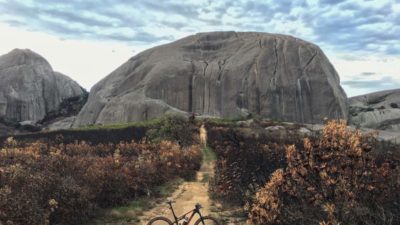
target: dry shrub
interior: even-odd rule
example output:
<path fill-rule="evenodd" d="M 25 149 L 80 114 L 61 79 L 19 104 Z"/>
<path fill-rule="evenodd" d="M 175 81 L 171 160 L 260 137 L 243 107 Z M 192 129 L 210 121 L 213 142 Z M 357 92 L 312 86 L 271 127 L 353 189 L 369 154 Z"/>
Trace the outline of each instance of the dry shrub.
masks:
<path fill-rule="evenodd" d="M 287 168 L 275 170 L 270 179 L 257 193 L 249 214 L 249 224 L 330 224 L 334 225 L 341 224 L 400 224 L 400 179 L 398 164 L 387 160 L 377 163 L 375 156 L 370 153 L 372 147 L 368 144 L 372 140 L 372 136 L 364 136 L 358 131 L 349 130 L 344 121 L 337 122 L 331 121 L 326 124 L 319 140 L 313 141 L 304 139 L 304 150 L 300 151 L 294 146 L 288 146 L 286 150 Z"/>
<path fill-rule="evenodd" d="M 228 128 L 217 127 L 208 129 L 209 144 L 215 151 L 217 156 L 217 160 L 215 164 L 215 174 L 210 184 L 210 190 L 213 197 L 232 203 L 241 204 L 245 204 L 255 193 L 259 189 L 268 181 L 270 174 L 278 168 L 285 166 L 284 156 L 285 152 L 284 145 L 280 142 L 284 140 L 276 140 L 272 137 L 268 137 L 264 135 L 249 135 L 245 134 L 239 130 Z"/>
<path fill-rule="evenodd" d="M 200 146 L 181 147 L 177 144 L 169 141 L 163 141 L 159 143 L 133 142 L 128 143 L 91 145 L 84 142 L 65 145 L 51 145 L 43 143 L 34 143 L 25 147 L 18 147 L 14 140 L 8 139 L 4 149 L 0 149 L 0 224 L 30 225 L 55 224 L 82 224 L 91 217 L 97 208 L 121 205 L 138 196 L 146 194 L 153 194 L 154 187 L 178 176 L 185 177 L 192 176 L 200 168 L 201 154 Z"/>

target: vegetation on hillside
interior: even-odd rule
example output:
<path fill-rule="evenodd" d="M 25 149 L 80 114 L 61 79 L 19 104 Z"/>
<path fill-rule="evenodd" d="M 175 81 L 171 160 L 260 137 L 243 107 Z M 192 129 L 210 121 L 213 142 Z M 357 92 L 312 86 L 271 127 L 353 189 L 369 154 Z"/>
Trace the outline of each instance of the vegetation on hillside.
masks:
<path fill-rule="evenodd" d="M 285 166 L 286 162 L 284 158 L 285 146 L 286 142 L 294 143 L 298 141 L 297 137 L 291 138 L 287 137 L 283 139 L 276 135 L 246 133 L 246 129 L 238 128 L 238 129 L 227 127 L 210 127 L 208 131 L 208 142 L 211 148 L 215 150 L 217 157 L 215 168 L 215 174 L 210 186 L 211 193 L 215 198 L 239 204 L 244 204 L 249 201 L 255 195 L 256 191 L 264 185 L 268 180 L 271 173 L 277 169 Z"/>
<path fill-rule="evenodd" d="M 362 135 L 359 131 L 349 130 L 345 122 L 329 121 L 320 133 L 304 139 L 297 133 L 299 126 L 268 121 L 242 122 L 210 120 L 204 122 L 208 135 L 208 144 L 202 154 L 200 147 L 191 145 L 199 141 L 194 134 L 199 131 L 195 126 L 204 121 L 189 121 L 186 117 L 168 116 L 147 123 L 141 131 L 146 140 L 129 142 L 112 143 L 66 142 L 65 137 L 59 136 L 48 142 L 28 142 L 21 144 L 10 137 L 0 151 L 0 224 L 82 224 L 101 208 L 118 207 L 132 203 L 140 197 L 157 193 L 157 187 L 178 177 L 191 178 L 199 168 L 201 159 L 208 161 L 216 160 L 214 177 L 205 179 L 210 181 L 210 191 L 213 197 L 245 207 L 251 224 L 301 224 L 335 225 L 342 224 L 381 224 L 388 225 L 400 223 L 400 151 L 394 146 L 379 142 L 371 135 Z M 118 134 L 120 127 L 114 130 L 105 128 L 108 132 Z M 93 136 L 98 130 L 87 131 Z M 276 126 L 280 129 L 264 129 Z"/>
<path fill-rule="evenodd" d="M 58 143 L 68 144 L 82 141 L 93 144 L 108 143 L 118 144 L 120 142 L 129 142 L 133 140 L 138 141 L 146 139 L 150 142 L 159 142 L 163 140 L 169 140 L 178 143 L 183 146 L 188 146 L 196 142 L 196 135 L 194 135 L 197 131 L 195 124 L 190 122 L 186 117 L 178 115 L 167 115 L 167 116 L 151 120 L 138 122 L 103 125 L 94 125 L 66 130 L 60 130 L 47 132 L 33 133 L 13 136 L 20 147 L 39 141 L 49 144 L 60 144 Z M 7 136 L 1 137 L 0 135 L 0 148 L 7 138 Z M 62 136 L 62 139 L 57 138 Z"/>
<path fill-rule="evenodd" d="M 326 124 L 320 136 L 310 139 L 306 138 L 300 143 L 301 139 L 288 137 L 282 140 L 272 136 L 268 137 L 262 134 L 256 135 L 244 135 L 242 130 L 219 128 L 211 129 L 209 138 L 210 144 L 216 151 L 218 157 L 215 174 L 211 190 L 215 196 L 222 197 L 226 200 L 233 199 L 238 200 L 249 211 L 249 224 L 318 224 L 322 225 L 355 224 L 400 224 L 400 174 L 398 157 L 400 153 L 381 150 L 380 145 L 372 135 L 363 135 L 359 132 L 348 129 L 344 121 L 339 122 L 331 121 Z"/>
<path fill-rule="evenodd" d="M 0 152 L 0 224 L 33 224 L 81 224 L 91 217 L 98 208 L 117 206 L 127 203 L 138 196 L 151 195 L 156 187 L 176 177 L 188 178 L 193 176 L 200 166 L 201 156 L 200 146 L 191 146 L 184 148 L 171 141 L 161 141 L 156 143 L 142 142 L 122 142 L 118 144 L 105 144 L 91 145 L 85 142 L 70 144 L 49 145 L 48 143 L 34 143 L 21 148 L 11 137 Z"/>

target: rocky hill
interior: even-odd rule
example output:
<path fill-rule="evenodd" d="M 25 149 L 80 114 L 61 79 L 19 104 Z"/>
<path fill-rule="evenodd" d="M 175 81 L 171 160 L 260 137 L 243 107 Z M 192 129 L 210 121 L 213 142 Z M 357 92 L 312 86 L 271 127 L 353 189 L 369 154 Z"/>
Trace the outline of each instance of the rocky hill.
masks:
<path fill-rule="evenodd" d="M 86 91 L 75 82 L 68 77 L 60 73 L 54 71 L 48 62 L 40 55 L 28 49 L 15 49 L 4 55 L 0 56 L 0 122 L 9 129 L 22 126 L 31 129 L 40 130 L 37 125 L 47 118 L 51 114 L 59 114 L 61 104 L 78 98 L 84 98 Z"/>
<path fill-rule="evenodd" d="M 327 58 L 318 46 L 290 36 L 260 33 L 214 32 L 196 34 L 171 43 L 150 49 L 133 57 L 93 87 L 87 103 L 79 114 L 75 122 L 75 126 L 80 126 L 99 123 L 103 124 L 143 120 L 153 118 L 169 112 L 182 113 L 194 112 L 199 115 L 225 117 L 235 117 L 255 115 L 276 120 L 315 123 L 321 122 L 325 118 L 347 118 L 347 97 L 340 85 L 338 74 Z"/>
<path fill-rule="evenodd" d="M 391 90 L 372 93 L 370 94 L 353 97 L 349 99 L 350 113 L 350 123 L 358 126 L 381 130 L 400 132 L 400 89 L 395 90 Z"/>

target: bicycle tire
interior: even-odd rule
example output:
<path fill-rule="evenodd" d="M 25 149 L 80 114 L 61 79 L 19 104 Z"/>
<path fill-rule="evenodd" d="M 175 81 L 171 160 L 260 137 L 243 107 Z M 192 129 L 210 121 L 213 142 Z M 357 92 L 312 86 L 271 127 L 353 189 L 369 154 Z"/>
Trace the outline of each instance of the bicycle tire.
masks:
<path fill-rule="evenodd" d="M 158 221 L 159 222 L 163 221 L 170 225 L 174 225 L 173 224 L 171 220 L 167 218 L 162 216 L 157 216 L 159 217 L 155 217 L 150 220 L 147 224 L 147 225 L 151 225 L 156 224 L 154 223 Z"/>
<path fill-rule="evenodd" d="M 203 218 L 202 216 L 205 225 L 211 225 L 209 224 L 216 225 L 220 225 L 220 224 L 217 219 L 213 218 L 215 217 L 208 216 L 204 216 Z M 203 225 L 202 220 L 200 217 L 195 223 L 194 225 Z M 211 223 L 209 222 L 212 221 Z"/>

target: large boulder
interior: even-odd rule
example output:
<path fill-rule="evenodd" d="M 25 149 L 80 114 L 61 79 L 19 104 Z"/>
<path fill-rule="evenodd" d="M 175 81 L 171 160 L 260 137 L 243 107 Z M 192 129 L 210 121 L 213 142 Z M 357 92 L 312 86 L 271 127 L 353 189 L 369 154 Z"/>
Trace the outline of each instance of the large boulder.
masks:
<path fill-rule="evenodd" d="M 181 113 L 190 112 L 205 116 L 234 117 L 246 116 L 250 114 L 277 120 L 313 123 L 321 122 L 324 117 L 333 118 L 347 118 L 347 97 L 339 83 L 339 76 L 330 62 L 318 46 L 290 36 L 260 33 L 213 32 L 193 35 L 174 42 L 147 50 L 133 57 L 93 87 L 87 103 L 78 115 L 75 126 L 79 126 L 97 123 L 103 124 L 144 120 L 160 116 L 169 112 Z"/>
<path fill-rule="evenodd" d="M 398 132 L 400 131 L 400 88 L 395 90 L 391 90 L 378 92 L 349 98 L 350 114 L 350 123 L 357 126 L 381 130 L 384 130 Z"/>
<path fill-rule="evenodd" d="M 72 128 L 72 126 L 76 118 L 76 116 L 70 116 L 72 117 L 68 117 L 61 119 L 57 120 L 47 125 L 45 128 L 48 131 L 62 130 L 66 130 Z"/>
<path fill-rule="evenodd" d="M 25 121 L 29 121 L 34 124 L 46 118 L 47 114 L 58 110 L 61 103 L 67 99 L 84 95 L 86 91 L 67 76 L 53 71 L 49 63 L 41 56 L 30 50 L 15 49 L 7 54 L 0 56 L 0 117 L 1 121 L 7 121 L 12 123 Z"/>

